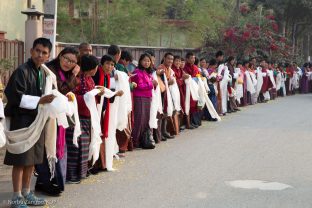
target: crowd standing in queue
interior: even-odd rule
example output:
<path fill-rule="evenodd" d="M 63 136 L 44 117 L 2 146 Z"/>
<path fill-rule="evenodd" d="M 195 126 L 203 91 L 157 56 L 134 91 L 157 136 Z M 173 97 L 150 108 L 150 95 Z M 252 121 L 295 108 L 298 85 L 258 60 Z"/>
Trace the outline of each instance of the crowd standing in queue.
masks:
<path fill-rule="evenodd" d="M 154 149 L 158 143 L 175 138 L 185 129 L 193 131 L 201 126 L 203 121 L 219 122 L 223 116 L 240 111 L 240 108 L 259 103 L 266 103 L 279 97 L 312 92 L 312 63 L 304 63 L 301 69 L 295 62 L 277 63 L 257 56 L 248 60 L 236 60 L 234 56 L 219 51 L 210 59 L 198 57 L 190 51 L 183 57 L 169 52 L 164 54 L 160 65 L 155 65 L 155 53 L 151 49 L 140 55 L 135 69 L 129 70 L 128 65 L 135 62 L 130 52 L 113 45 L 108 48 L 108 53 L 99 59 L 92 55 L 92 46 L 87 43 L 80 44 L 79 48 L 65 47 L 53 61 L 48 62 L 52 46 L 48 39 L 39 38 L 34 41 L 31 51 L 31 58 L 14 71 L 4 91 L 5 97 L 4 115 L 11 120 L 1 136 L 3 146 L 6 141 L 6 152 L 4 164 L 13 166 L 12 175 L 13 190 L 12 207 L 26 207 L 30 205 L 45 205 L 47 201 L 36 196 L 30 189 L 31 178 L 33 174 L 37 177 L 35 190 L 47 195 L 59 196 L 65 191 L 66 183 L 78 184 L 86 178 L 103 171 L 113 171 L 114 158 L 125 157 L 127 152 L 136 149 Z"/>

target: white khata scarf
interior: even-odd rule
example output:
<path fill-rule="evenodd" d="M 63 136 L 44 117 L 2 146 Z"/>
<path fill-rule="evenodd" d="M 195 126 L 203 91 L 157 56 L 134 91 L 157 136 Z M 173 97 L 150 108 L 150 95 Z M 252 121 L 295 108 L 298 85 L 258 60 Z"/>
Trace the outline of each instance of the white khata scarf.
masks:
<path fill-rule="evenodd" d="M 0 97 L 0 118 L 2 118 L 2 121 L 0 123 L 0 148 L 4 147 L 6 143 L 6 138 L 4 132 L 4 127 L 3 122 L 5 117 L 4 114 L 4 109 L 2 100 Z"/>
<path fill-rule="evenodd" d="M 211 101 L 208 96 L 207 91 L 205 89 L 204 84 L 201 78 L 198 78 L 198 80 L 199 96 L 203 99 L 212 118 L 214 118 L 218 120 L 219 121 L 221 121 L 221 119 L 217 112 L 216 111 Z"/>
<path fill-rule="evenodd" d="M 118 81 L 116 82 L 117 86 L 116 87 L 124 92 L 124 94 L 120 97 L 119 98 L 119 103 L 121 103 L 121 105 L 118 109 L 117 114 L 118 121 L 117 122 L 117 129 L 121 131 L 122 131 L 127 128 L 128 124 L 128 116 L 130 112 L 131 114 L 132 109 L 131 90 L 130 92 L 129 81 L 129 77 L 125 72 L 119 71 L 115 71 L 115 75 L 116 73 L 118 77 Z"/>
<path fill-rule="evenodd" d="M 167 116 L 171 117 L 173 115 L 173 111 L 174 109 L 172 97 L 171 93 L 169 89 L 168 81 L 165 75 L 163 76 L 165 76 L 164 83 L 166 87 L 166 91 L 167 103 Z"/>
<path fill-rule="evenodd" d="M 157 85 L 157 87 L 156 88 L 152 90 L 152 99 L 151 103 L 150 114 L 149 127 L 155 129 L 157 129 L 158 125 L 157 123 L 158 119 L 157 118 L 157 114 L 158 112 L 162 114 L 162 105 L 160 89 L 159 85 Z M 152 74 L 154 80 L 156 80 L 158 84 L 158 82 L 156 71 Z"/>
<path fill-rule="evenodd" d="M 276 83 L 274 77 L 273 71 L 272 70 L 268 70 L 269 76 L 269 78 L 272 84 L 274 89 L 276 89 Z"/>
<path fill-rule="evenodd" d="M 247 91 L 251 93 L 252 94 L 254 94 L 256 91 L 253 83 L 251 77 L 251 73 L 248 71 L 245 72 L 246 76 L 247 86 Z"/>
<path fill-rule="evenodd" d="M 189 77 L 189 78 L 185 80 L 186 87 L 185 104 L 185 114 L 188 115 L 189 115 L 190 109 L 190 96 L 192 96 L 192 98 L 194 101 L 198 101 L 199 100 L 198 87 L 198 86 L 195 80 L 191 77 Z"/>
<path fill-rule="evenodd" d="M 88 160 L 92 160 L 92 166 L 98 160 L 100 151 L 100 146 L 102 142 L 102 137 L 101 139 L 102 134 L 101 127 L 101 119 L 102 109 L 104 101 L 104 98 L 109 98 L 113 97 L 116 93 L 106 88 L 104 88 L 104 94 L 100 99 L 100 104 L 96 105 L 95 96 L 101 91 L 98 89 L 94 89 L 88 92 L 84 95 L 84 100 L 90 112 L 91 118 L 91 141 L 89 147 L 89 151 Z"/>
<path fill-rule="evenodd" d="M 263 68 L 259 67 L 257 69 L 257 83 L 256 92 L 257 94 L 255 95 L 259 96 L 259 94 L 260 94 L 263 83 L 263 76 L 262 69 Z"/>
<path fill-rule="evenodd" d="M 73 102 L 69 102 L 70 109 L 71 109 L 73 113 L 72 115 L 74 116 L 75 124 L 73 135 L 73 143 L 77 148 L 78 146 L 78 141 L 77 143 L 78 138 L 81 134 L 82 133 L 81 131 L 81 127 L 79 117 L 78 110 L 78 106 L 76 97 L 74 97 L 74 101 Z M 75 96 L 74 94 L 71 95 Z"/>
<path fill-rule="evenodd" d="M 174 80 L 174 84 L 170 85 L 169 88 L 172 98 L 174 109 L 176 111 L 181 111 L 180 96 L 180 92 L 175 78 L 173 78 Z"/>
<path fill-rule="evenodd" d="M 252 82 L 255 89 L 255 93 L 256 91 L 257 81 L 255 72 L 249 72 L 251 79 Z"/>
<path fill-rule="evenodd" d="M 113 166 L 113 161 L 114 155 L 118 160 L 118 154 L 119 149 L 116 138 L 116 129 L 123 130 L 128 126 L 128 116 L 131 111 L 131 100 L 129 83 L 129 79 L 127 74 L 119 71 L 114 71 L 118 78 L 116 81 L 116 92 L 121 90 L 125 93 L 121 96 L 115 97 L 114 102 L 110 104 L 109 117 L 108 136 L 105 140 L 105 151 L 106 167 L 108 171 L 114 171 Z"/>
<path fill-rule="evenodd" d="M 93 159 L 92 162 L 92 166 L 98 160 L 99 156 L 100 149 L 100 145 L 102 142 L 101 135 L 102 137 L 101 127 L 100 116 L 97 110 L 96 105 L 95 96 L 101 91 L 98 89 L 94 89 L 84 94 L 84 101 L 90 112 L 91 118 L 91 142 L 90 140 L 88 159 L 89 160 Z M 102 98 L 101 101 L 103 100 Z"/>
<path fill-rule="evenodd" d="M 276 78 L 276 90 L 280 90 L 282 83 L 282 79 L 281 72 L 278 72 Z"/>
<path fill-rule="evenodd" d="M 228 83 L 232 78 L 230 74 L 229 73 L 228 67 L 225 65 L 223 64 L 219 66 L 218 71 L 218 75 L 220 71 L 220 75 L 218 76 L 222 76 L 222 80 L 220 82 L 221 98 L 221 102 L 222 112 L 225 113 L 227 112 L 227 107 L 228 95 L 228 91 L 227 87 Z M 223 77 L 221 74 L 223 70 L 224 72 Z"/>
<path fill-rule="evenodd" d="M 238 84 L 238 80 L 241 76 L 241 72 L 240 68 L 235 68 L 234 71 L 235 69 L 234 77 L 236 80 L 235 87 L 236 95 L 236 99 L 240 104 L 240 100 L 243 96 L 243 84 L 239 83 Z"/>

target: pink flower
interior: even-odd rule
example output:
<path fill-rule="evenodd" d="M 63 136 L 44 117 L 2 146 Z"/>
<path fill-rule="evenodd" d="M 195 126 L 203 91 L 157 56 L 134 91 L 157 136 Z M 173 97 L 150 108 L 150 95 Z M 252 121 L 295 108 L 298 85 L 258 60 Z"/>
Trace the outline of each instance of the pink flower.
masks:
<path fill-rule="evenodd" d="M 267 15 L 265 18 L 269 20 L 275 20 L 275 17 L 272 15 Z"/>
<path fill-rule="evenodd" d="M 243 4 L 240 6 L 240 12 L 243 14 L 247 14 L 250 10 L 248 6 L 249 5 Z"/>
<path fill-rule="evenodd" d="M 278 50 L 278 46 L 276 44 L 272 43 L 270 46 L 270 48 L 273 52 L 274 51 Z"/>
<path fill-rule="evenodd" d="M 278 26 L 275 22 L 272 22 L 272 30 L 273 28 L 274 32 L 278 32 L 279 27 Z"/>
<path fill-rule="evenodd" d="M 242 36 L 242 40 L 245 41 L 249 39 L 251 35 L 250 32 L 246 31 L 244 32 L 243 32 Z"/>

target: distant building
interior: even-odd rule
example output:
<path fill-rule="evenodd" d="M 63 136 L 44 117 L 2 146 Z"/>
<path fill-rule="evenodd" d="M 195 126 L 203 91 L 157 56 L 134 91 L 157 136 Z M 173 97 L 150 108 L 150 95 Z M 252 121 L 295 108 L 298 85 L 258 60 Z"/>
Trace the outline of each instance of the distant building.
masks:
<path fill-rule="evenodd" d="M 26 10 L 28 4 L 35 5 L 36 9 L 40 11 L 43 11 L 43 0 L 33 0 L 29 1 L 23 0 L 1 0 L 0 3 L 0 30 L 3 34 L 4 32 L 5 39 L 25 41 L 25 22 L 27 18 L 27 16 L 21 13 L 21 11 Z"/>

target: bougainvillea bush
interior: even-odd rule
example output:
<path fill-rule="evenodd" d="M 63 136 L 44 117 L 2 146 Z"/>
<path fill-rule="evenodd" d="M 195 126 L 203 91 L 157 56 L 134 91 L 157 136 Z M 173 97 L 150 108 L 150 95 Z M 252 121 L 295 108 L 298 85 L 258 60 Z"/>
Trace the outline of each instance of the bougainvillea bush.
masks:
<path fill-rule="evenodd" d="M 289 59 L 291 54 L 292 49 L 289 44 L 289 40 L 283 36 L 279 35 L 279 27 L 275 19 L 274 15 L 272 11 L 263 11 L 261 7 L 253 11 L 250 10 L 247 4 L 242 4 L 240 7 L 241 14 L 238 19 L 238 24 L 232 25 L 224 29 L 224 32 L 222 38 L 222 47 L 227 54 L 235 55 L 242 59 L 250 57 L 268 57 L 275 61 L 283 61 Z"/>

